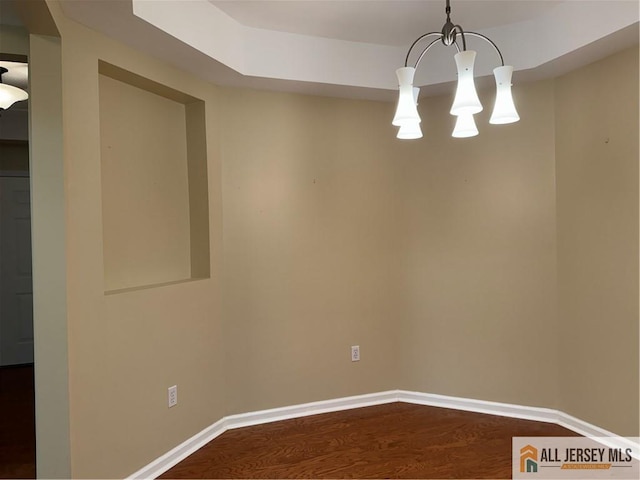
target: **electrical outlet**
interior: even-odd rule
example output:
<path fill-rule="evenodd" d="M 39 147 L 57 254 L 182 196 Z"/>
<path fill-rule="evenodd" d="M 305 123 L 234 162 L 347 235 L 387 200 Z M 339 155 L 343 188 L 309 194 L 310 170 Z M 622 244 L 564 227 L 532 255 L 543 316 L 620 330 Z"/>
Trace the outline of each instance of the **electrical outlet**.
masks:
<path fill-rule="evenodd" d="M 351 346 L 351 361 L 354 362 L 360 361 L 360 347 L 357 345 L 353 346 Z"/>
<path fill-rule="evenodd" d="M 178 400 L 177 393 L 177 385 L 175 385 L 168 388 L 168 407 L 172 407 L 176 405 L 177 405 Z"/>

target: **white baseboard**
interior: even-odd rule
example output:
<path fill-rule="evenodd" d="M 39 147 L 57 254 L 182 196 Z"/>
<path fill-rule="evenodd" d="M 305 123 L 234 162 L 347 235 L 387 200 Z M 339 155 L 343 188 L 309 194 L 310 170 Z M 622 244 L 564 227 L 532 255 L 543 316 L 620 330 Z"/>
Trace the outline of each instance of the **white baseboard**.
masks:
<path fill-rule="evenodd" d="M 629 438 L 619 436 L 611 432 L 560 411 L 558 411 L 558 419 L 557 424 L 575 432 L 585 437 L 596 438 L 598 442 L 612 448 L 619 448 L 623 449 L 630 448 L 633 452 L 631 455 L 636 459 L 640 459 L 640 438 Z"/>
<path fill-rule="evenodd" d="M 127 477 L 127 479 L 154 479 L 156 478 L 220 435 L 227 430 L 225 424 L 226 420 L 223 418 L 195 435 L 134 473 Z"/>
<path fill-rule="evenodd" d="M 397 391 L 383 392 L 347 397 L 265 410 L 227 416 L 216 422 L 134 473 L 127 477 L 127 479 L 154 479 L 159 476 L 226 431 L 231 429 L 325 413 L 395 402 L 399 401 Z"/>
<path fill-rule="evenodd" d="M 638 458 L 638 438 L 631 439 L 620 436 L 604 429 L 567 414 L 561 411 L 547 408 L 525 406 L 457 397 L 406 391 L 398 391 L 398 399 L 403 402 L 431 406 L 454 409 L 521 419 L 552 423 L 559 425 L 583 436 L 596 439 L 600 443 L 613 448 L 632 449 L 634 458 Z"/>
<path fill-rule="evenodd" d="M 396 402 L 398 401 L 398 391 L 386 391 L 377 393 L 346 397 L 291 406 L 233 415 L 226 417 L 227 425 L 227 429 L 231 429 L 262 424 L 277 421 L 301 417 L 350 409 Z"/>
<path fill-rule="evenodd" d="M 493 415 L 553 423 L 557 423 L 559 411 L 546 408 L 525 406 L 488 401 L 440 395 L 406 391 L 399 390 L 398 393 L 399 400 L 403 402 L 424 405 L 468 411 Z"/>
<path fill-rule="evenodd" d="M 461 410 L 474 412 L 557 424 L 584 436 L 593 437 L 611 437 L 610 447 L 627 447 L 631 445 L 627 439 L 618 436 L 601 428 L 554 409 L 526 406 L 401 390 L 388 391 L 321 401 L 227 416 L 216 422 L 131 475 L 126 479 L 155 479 L 215 438 L 230 429 L 256 425 L 283 420 L 350 409 L 396 402 L 401 402 Z"/>

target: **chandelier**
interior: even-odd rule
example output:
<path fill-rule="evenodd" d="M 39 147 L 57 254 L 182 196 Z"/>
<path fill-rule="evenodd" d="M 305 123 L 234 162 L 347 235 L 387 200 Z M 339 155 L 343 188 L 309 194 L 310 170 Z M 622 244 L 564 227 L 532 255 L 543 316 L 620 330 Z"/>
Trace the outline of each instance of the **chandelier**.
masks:
<path fill-rule="evenodd" d="M 8 68 L 0 67 L 0 111 L 5 110 L 12 106 L 15 102 L 20 101 L 26 100 L 28 96 L 27 92 L 17 87 L 3 83 L 2 80 L 2 75 L 8 72 Z"/>
<path fill-rule="evenodd" d="M 417 108 L 419 88 L 413 86 L 415 71 L 429 50 L 439 41 L 446 46 L 454 46 L 458 52 L 454 55 L 458 76 L 457 88 L 450 114 L 457 117 L 452 136 L 459 138 L 476 136 L 478 132 L 474 118 L 483 108 L 476 91 L 473 72 L 476 51 L 467 50 L 466 36 L 479 38 L 489 43 L 498 55 L 501 64 L 493 70 L 496 83 L 496 98 L 490 124 L 506 124 L 516 122 L 520 119 L 514 104 L 511 91 L 512 66 L 505 66 L 503 56 L 496 44 L 486 36 L 475 32 L 465 32 L 461 26 L 453 23 L 450 18 L 451 9 L 450 0 L 446 0 L 446 21 L 441 31 L 426 33 L 417 38 L 410 47 L 405 59 L 405 66 L 396 71 L 399 84 L 399 98 L 395 115 L 392 124 L 399 127 L 397 139 L 417 139 L 423 136 L 420 125 L 421 121 Z M 417 46 L 430 37 L 435 37 L 418 54 L 413 66 L 409 66 L 409 60 Z M 462 50 L 458 42 L 458 34 L 461 40 Z"/>

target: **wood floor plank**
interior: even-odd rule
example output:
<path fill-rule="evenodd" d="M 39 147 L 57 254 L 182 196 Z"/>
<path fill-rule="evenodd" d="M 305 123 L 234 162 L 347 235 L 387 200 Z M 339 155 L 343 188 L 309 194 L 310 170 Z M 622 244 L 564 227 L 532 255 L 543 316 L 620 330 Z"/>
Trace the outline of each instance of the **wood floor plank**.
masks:
<path fill-rule="evenodd" d="M 558 425 L 448 409 L 400 403 L 382 405 L 306 417 L 227 431 L 160 477 L 166 479 L 204 478 L 217 479 L 293 478 L 308 479 L 394 478 L 455 479 L 471 478 L 482 479 L 511 478 L 511 442 L 513 436 L 576 436 L 577 434 Z"/>
<path fill-rule="evenodd" d="M 0 367 L 0 479 L 22 479 L 35 478 L 36 472 L 35 443 L 35 411 L 33 366 L 21 366 L 17 367 Z"/>

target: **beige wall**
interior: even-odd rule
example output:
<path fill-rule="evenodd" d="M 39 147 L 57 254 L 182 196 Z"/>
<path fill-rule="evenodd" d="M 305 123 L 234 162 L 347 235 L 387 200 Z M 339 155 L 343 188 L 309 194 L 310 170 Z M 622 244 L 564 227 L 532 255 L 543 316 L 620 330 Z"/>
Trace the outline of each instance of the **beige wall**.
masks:
<path fill-rule="evenodd" d="M 480 138 L 451 141 L 450 98 L 422 99 L 426 139 L 400 144 L 389 126 L 393 105 L 222 88 L 207 84 L 67 20 L 52 3 L 62 38 L 64 133 L 64 180 L 52 178 L 51 185 L 65 188 L 66 250 L 69 355 L 70 459 L 73 477 L 117 477 L 126 476 L 226 414 L 396 388 L 561 408 L 614 431 L 638 408 L 637 398 L 621 403 L 602 398 L 600 408 L 579 397 L 593 380 L 576 377 L 560 384 L 560 362 L 577 358 L 563 353 L 564 309 L 558 316 L 557 301 L 579 303 L 593 292 L 579 289 L 578 276 L 564 266 L 578 239 L 562 230 L 579 198 L 562 177 L 572 157 L 555 137 L 565 123 L 553 80 L 516 87 L 522 123 L 498 128 L 487 124 L 492 94 L 485 95 Z M 105 296 L 98 59 L 103 60 L 206 102 L 211 278 Z M 619 176 L 636 172 L 622 195 L 611 184 L 602 195 L 624 211 L 610 230 L 614 242 L 636 242 L 615 257 L 616 263 L 637 265 L 637 172 L 625 155 Z M 631 299 L 638 303 L 637 269 L 608 282 L 608 305 L 625 289 L 621 329 L 632 329 L 628 343 L 606 344 L 608 355 L 637 360 L 637 323 L 632 323 Z M 638 389 L 638 377 L 620 375 L 607 385 L 612 391 Z M 179 406 L 169 410 L 166 405 L 166 388 L 175 383 L 179 388 Z M 348 346 L 359 343 L 363 360 L 351 364 Z M 66 400 L 57 392 L 55 406 L 64 411 Z M 637 125 L 624 142 L 637 144 Z M 589 255 L 609 245 L 598 240 Z M 625 93 L 621 88 L 604 94 L 614 98 Z M 118 391 L 122 402 L 112 401 Z"/>
<path fill-rule="evenodd" d="M 69 382 L 71 469 L 74 478 L 116 478 L 128 475 L 225 415 L 220 285 L 221 271 L 221 211 L 219 146 L 215 118 L 218 102 L 217 91 L 207 84 L 111 41 L 65 18 L 53 4 L 63 41 L 62 46 L 65 160 L 69 358 Z M 105 61 L 206 102 L 210 228 L 211 278 L 105 296 L 103 254 L 103 200 L 111 203 L 118 190 L 102 191 L 98 60 Z M 179 405 L 167 409 L 167 387 L 178 385 Z M 147 158 L 143 150 L 137 160 L 149 166 L 159 158 Z M 154 214 L 163 215 L 161 201 Z"/>
<path fill-rule="evenodd" d="M 224 307 L 228 404 L 230 413 L 234 413 L 397 388 L 397 331 L 402 321 L 399 300 L 402 263 L 397 232 L 402 220 L 396 179 L 402 159 L 393 155 L 394 140 L 388 129 L 392 106 L 387 104 L 225 89 L 223 134 L 224 264 Z M 350 345 L 361 345 L 361 360 L 358 364 L 350 361 Z"/>
<path fill-rule="evenodd" d="M 623 435 L 634 436 L 639 435 L 638 264 L 638 131 L 638 49 L 633 48 L 559 78 L 556 83 L 556 133 L 559 312 L 560 354 L 559 370 L 561 376 L 559 408 L 570 414 Z"/>
<path fill-rule="evenodd" d="M 189 192 L 187 160 L 185 105 L 157 94 L 104 75 L 99 75 L 102 209 L 105 290 L 110 291 L 183 280 L 191 278 L 190 255 Z"/>
<path fill-rule="evenodd" d="M 553 81 L 516 86 L 514 93 L 522 120 L 514 125 L 495 126 L 488 123 L 493 101 L 493 91 L 480 96 L 486 109 L 478 116 L 479 136 L 468 139 L 452 139 L 453 118 L 447 113 L 452 99 L 445 97 L 422 100 L 420 106 L 425 123 L 425 139 L 408 148 L 397 161 L 402 173 L 401 191 L 406 218 L 403 232 L 406 320 L 402 328 L 402 389 L 529 405 L 555 407 L 557 394 L 557 362 L 555 277 L 556 271 L 555 226 Z"/>
<path fill-rule="evenodd" d="M 31 33 L 30 39 L 30 94 L 29 105 L 30 137 L 31 216 L 34 325 L 34 343 L 37 459 L 36 470 L 41 478 L 69 478 L 71 474 L 70 433 L 69 361 L 68 354 L 67 259 L 66 201 L 67 197 L 63 138 L 61 44 L 60 38 Z"/>
<path fill-rule="evenodd" d="M 16 26 L 3 25 L 0 29 L 0 53 L 15 55 L 23 55 L 25 56 L 29 54 L 29 36 L 27 31 L 25 28 Z M 2 3 L 0 3 L 0 18 L 2 11 Z"/>

